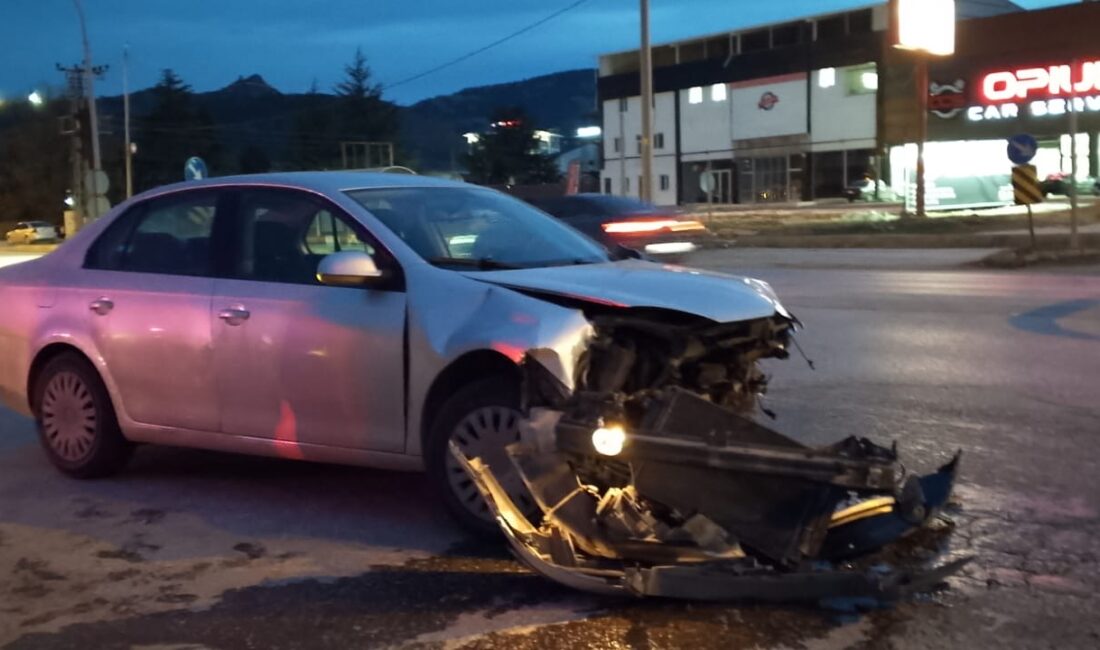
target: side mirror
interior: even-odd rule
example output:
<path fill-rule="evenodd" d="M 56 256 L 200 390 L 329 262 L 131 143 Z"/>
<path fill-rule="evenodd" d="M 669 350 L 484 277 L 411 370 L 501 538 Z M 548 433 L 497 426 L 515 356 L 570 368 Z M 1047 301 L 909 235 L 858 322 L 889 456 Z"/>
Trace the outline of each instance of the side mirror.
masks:
<path fill-rule="evenodd" d="M 385 275 L 383 271 L 379 269 L 370 255 L 360 251 L 348 251 L 331 254 L 323 258 L 318 265 L 317 278 L 323 284 L 331 286 L 352 287 L 364 287 L 376 284 L 384 279 Z"/>

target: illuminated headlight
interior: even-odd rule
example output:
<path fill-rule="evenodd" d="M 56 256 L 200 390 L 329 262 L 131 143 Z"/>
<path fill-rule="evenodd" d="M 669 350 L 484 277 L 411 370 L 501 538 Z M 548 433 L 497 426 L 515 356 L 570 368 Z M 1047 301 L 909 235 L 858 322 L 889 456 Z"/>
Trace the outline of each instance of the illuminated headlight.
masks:
<path fill-rule="evenodd" d="M 621 452 L 625 443 L 625 433 L 622 427 L 617 425 L 610 425 L 612 426 L 600 427 L 593 432 L 592 439 L 593 445 L 597 452 L 603 455 L 610 456 L 616 456 Z"/>

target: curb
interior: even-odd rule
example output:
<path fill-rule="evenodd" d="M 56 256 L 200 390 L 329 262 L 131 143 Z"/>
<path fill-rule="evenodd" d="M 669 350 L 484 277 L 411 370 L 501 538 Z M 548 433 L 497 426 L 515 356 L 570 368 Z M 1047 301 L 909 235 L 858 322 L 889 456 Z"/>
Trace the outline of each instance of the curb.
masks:
<path fill-rule="evenodd" d="M 1100 263 L 1100 249 L 1062 250 L 1032 250 L 1028 247 L 1019 249 L 1009 249 L 996 252 L 974 263 L 975 265 L 989 268 L 1008 269 L 1015 269 L 1033 266 L 1068 266 Z"/>
<path fill-rule="evenodd" d="M 58 248 L 60 244 L 19 244 L 17 245 L 4 245 L 0 246 L 0 254 L 6 253 L 45 254 L 52 252 Z"/>

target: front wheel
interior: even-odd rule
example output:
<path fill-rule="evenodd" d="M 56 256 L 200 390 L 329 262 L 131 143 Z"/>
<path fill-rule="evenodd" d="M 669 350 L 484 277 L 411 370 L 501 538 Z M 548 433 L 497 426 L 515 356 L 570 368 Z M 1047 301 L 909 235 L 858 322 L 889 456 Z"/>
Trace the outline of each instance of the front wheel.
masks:
<path fill-rule="evenodd" d="M 131 454 L 132 445 L 122 434 L 107 390 L 94 367 L 78 354 L 65 353 L 49 361 L 35 382 L 33 397 L 34 412 L 41 443 L 50 461 L 63 472 L 78 478 L 95 478 L 114 474 L 125 466 Z"/>
<path fill-rule="evenodd" d="M 457 391 L 445 401 L 435 417 L 427 441 L 425 461 L 430 479 L 452 515 L 465 529 L 482 536 L 499 536 L 499 528 L 491 511 L 473 483 L 449 451 L 449 442 L 454 441 L 467 457 L 480 459 L 487 464 L 492 473 L 520 510 L 530 514 L 534 509 L 534 502 L 504 450 L 507 446 L 519 440 L 520 400 L 517 382 L 505 377 L 493 377 L 472 382 Z"/>

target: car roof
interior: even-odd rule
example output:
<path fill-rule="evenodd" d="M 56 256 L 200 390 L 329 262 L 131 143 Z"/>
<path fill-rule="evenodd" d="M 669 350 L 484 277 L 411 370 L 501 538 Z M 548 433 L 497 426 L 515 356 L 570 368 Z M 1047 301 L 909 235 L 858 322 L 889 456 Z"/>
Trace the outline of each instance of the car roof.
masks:
<path fill-rule="evenodd" d="M 413 187 L 473 187 L 467 183 L 432 177 L 408 174 L 355 171 L 305 171 L 226 176 L 184 182 L 158 187 L 143 193 L 134 199 L 141 199 L 190 188 L 234 186 L 283 187 L 300 188 L 327 194 L 332 194 L 362 189 Z"/>

